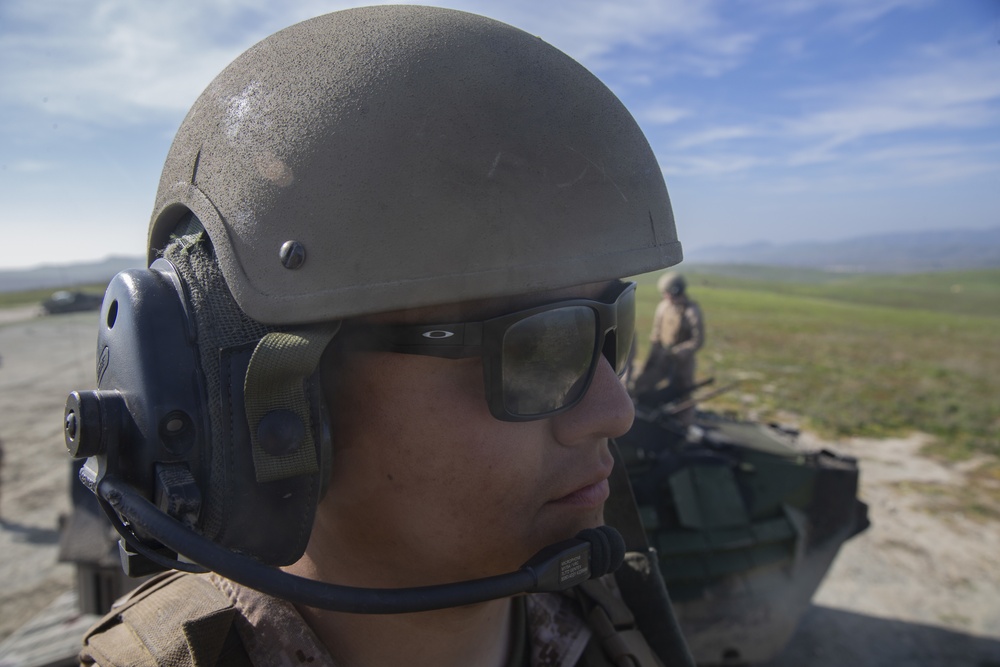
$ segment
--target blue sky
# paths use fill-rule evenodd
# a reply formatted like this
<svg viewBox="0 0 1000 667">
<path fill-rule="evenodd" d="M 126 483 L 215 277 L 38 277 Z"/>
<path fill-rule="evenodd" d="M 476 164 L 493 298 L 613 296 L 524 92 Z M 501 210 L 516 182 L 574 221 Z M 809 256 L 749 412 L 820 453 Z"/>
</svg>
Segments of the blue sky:
<svg viewBox="0 0 1000 667">
<path fill-rule="evenodd" d="M 720 244 L 838 239 L 886 231 L 1000 227 L 1000 0 L 457 0 L 435 4 L 493 16 L 540 36 L 586 65 L 618 94 L 646 132 L 666 178 L 682 242 L 689 249 Z M 305 18 L 368 2 L 240 0 L 3 0 L 0 9 L 0 269 L 99 259 L 111 254 L 141 255 L 159 173 L 174 132 L 197 95 L 230 60 L 266 35 Z"/>
</svg>

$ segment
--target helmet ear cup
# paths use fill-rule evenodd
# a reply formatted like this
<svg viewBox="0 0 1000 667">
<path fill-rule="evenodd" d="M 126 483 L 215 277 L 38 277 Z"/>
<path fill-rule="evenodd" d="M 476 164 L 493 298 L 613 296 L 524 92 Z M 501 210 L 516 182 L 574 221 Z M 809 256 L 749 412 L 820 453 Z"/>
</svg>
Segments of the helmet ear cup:
<svg viewBox="0 0 1000 667">
<path fill-rule="evenodd" d="M 178 297 L 179 278 L 169 265 L 158 264 L 155 268 L 123 271 L 111 279 L 103 301 L 98 336 L 97 390 L 72 392 L 66 405 L 65 438 L 72 456 L 89 459 L 80 475 L 93 491 L 106 475 L 123 481 L 191 527 L 202 519 L 204 481 L 200 478 L 211 439 L 206 406 L 207 397 L 203 383 L 193 329 L 189 329 L 184 300 Z"/>
<path fill-rule="evenodd" d="M 323 432 L 330 432 L 324 422 L 319 383 L 308 380 L 315 372 L 316 363 L 292 378 L 260 372 L 262 356 L 267 360 L 274 347 L 263 344 L 272 340 L 299 342 L 310 339 L 254 321 L 236 304 L 217 262 L 213 245 L 198 219 L 192 214 L 183 219 L 174 240 L 165 249 L 164 258 L 174 266 L 183 283 L 182 297 L 187 299 L 198 338 L 197 345 L 208 402 L 212 436 L 210 450 L 203 467 L 203 477 L 207 480 L 205 513 L 201 527 L 205 536 L 230 549 L 248 554 L 269 565 L 287 565 L 299 558 L 309 540 L 316 505 L 329 470 L 323 464 Z M 312 450 L 298 452 L 314 458 L 289 469 L 279 451 L 275 457 L 259 449 L 260 420 L 277 407 L 293 410 L 309 433 Z M 286 390 L 278 407 L 269 398 L 280 380 Z M 261 475 L 262 462 L 279 470 L 269 475 Z M 313 335 L 312 350 L 326 339 Z M 252 368 L 258 382 L 247 382 Z M 294 393 L 287 391 L 289 384 L 296 384 Z"/>
<path fill-rule="evenodd" d="M 124 271 L 111 280 L 105 296 L 98 339 L 98 390 L 74 392 L 67 403 L 66 442 L 75 457 L 89 459 L 84 480 L 94 491 L 105 476 L 128 484 L 160 509 L 216 543 L 270 565 L 288 565 L 300 557 L 308 541 L 317 503 L 328 479 L 332 457 L 327 413 L 318 371 L 301 380 L 307 418 L 302 422 L 315 444 L 315 463 L 306 471 L 270 481 L 258 482 L 247 416 L 246 377 L 258 342 L 271 331 L 239 312 L 213 262 L 206 236 L 181 241 L 148 269 Z M 128 534 L 124 537 L 159 547 L 157 536 Z M 226 339 L 217 332 L 238 329 L 243 339 Z"/>
</svg>

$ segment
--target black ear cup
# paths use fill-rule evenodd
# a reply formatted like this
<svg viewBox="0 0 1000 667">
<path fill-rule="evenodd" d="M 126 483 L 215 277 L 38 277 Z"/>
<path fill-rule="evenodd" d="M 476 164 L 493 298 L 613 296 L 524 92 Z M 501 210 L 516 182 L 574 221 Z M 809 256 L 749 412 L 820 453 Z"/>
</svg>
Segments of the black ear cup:
<svg viewBox="0 0 1000 667">
<path fill-rule="evenodd" d="M 98 390 L 71 393 L 63 420 L 66 443 L 73 457 L 90 459 L 84 469 L 85 483 L 94 491 L 104 478 L 113 478 L 131 487 L 165 513 L 225 548 L 246 554 L 268 565 L 286 565 L 298 559 L 307 544 L 323 478 L 330 462 L 329 439 L 319 381 L 307 380 L 306 393 L 313 416 L 306 428 L 312 429 L 317 443 L 318 472 L 258 483 L 251 453 L 244 399 L 244 381 L 256 341 L 220 349 L 200 326 L 188 297 L 193 288 L 173 263 L 159 258 L 150 268 L 124 271 L 111 280 L 105 295 L 98 335 Z M 132 531 L 126 538 L 160 550 L 162 540 Z M 139 563 L 128 564 L 135 573 L 147 569 Z M 205 358 L 210 358 L 214 367 L 206 370 Z"/>
</svg>

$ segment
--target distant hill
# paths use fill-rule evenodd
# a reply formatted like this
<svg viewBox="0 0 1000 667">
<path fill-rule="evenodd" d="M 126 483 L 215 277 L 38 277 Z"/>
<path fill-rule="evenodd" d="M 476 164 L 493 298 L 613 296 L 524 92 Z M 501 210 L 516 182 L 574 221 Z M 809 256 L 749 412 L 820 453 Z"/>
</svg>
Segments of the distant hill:
<svg viewBox="0 0 1000 667">
<path fill-rule="evenodd" d="M 934 231 L 872 235 L 831 242 L 806 242 L 783 244 L 760 242 L 737 246 L 722 245 L 685 250 L 685 263 L 708 264 L 738 264 L 784 266 L 842 272 L 865 273 L 904 273 L 991 268 L 1000 267 L 1000 227 L 990 229 Z"/>
<path fill-rule="evenodd" d="M 126 269 L 146 266 L 145 258 L 140 256 L 112 256 L 100 261 L 62 265 L 43 266 L 30 269 L 8 270 L 0 270 L 0 292 L 8 292 L 51 288 L 52 289 L 98 283 L 107 283 L 117 273 Z"/>
</svg>

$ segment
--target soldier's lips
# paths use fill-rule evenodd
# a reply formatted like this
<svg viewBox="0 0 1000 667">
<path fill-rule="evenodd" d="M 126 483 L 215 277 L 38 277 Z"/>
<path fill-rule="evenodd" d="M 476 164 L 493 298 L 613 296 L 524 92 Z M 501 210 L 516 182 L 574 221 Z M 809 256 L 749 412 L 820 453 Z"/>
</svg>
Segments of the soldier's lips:
<svg viewBox="0 0 1000 667">
<path fill-rule="evenodd" d="M 572 492 L 550 502 L 559 505 L 571 506 L 586 509 L 595 509 L 600 507 L 608 498 L 610 494 L 610 489 L 607 477 L 594 483 L 579 488 Z"/>
</svg>

